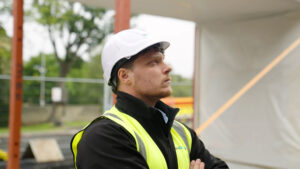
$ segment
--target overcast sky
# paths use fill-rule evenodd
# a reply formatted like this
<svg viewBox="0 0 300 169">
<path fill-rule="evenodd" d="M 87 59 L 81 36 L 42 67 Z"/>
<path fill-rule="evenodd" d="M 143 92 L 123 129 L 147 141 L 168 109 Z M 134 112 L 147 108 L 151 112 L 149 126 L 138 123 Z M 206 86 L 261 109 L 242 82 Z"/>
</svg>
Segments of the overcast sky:
<svg viewBox="0 0 300 169">
<path fill-rule="evenodd" d="M 172 45 L 165 51 L 166 58 L 166 62 L 172 66 L 174 73 L 182 75 L 182 76 L 191 78 L 193 71 L 194 47 L 194 36 L 195 24 L 192 22 L 186 21 L 170 18 L 154 16 L 146 15 L 139 15 L 138 18 L 134 20 L 134 24 L 138 28 L 143 30 L 155 37 L 169 41 Z M 53 52 L 49 41 L 48 34 L 44 28 L 34 23 L 24 24 L 24 44 L 23 57 L 25 61 L 29 60 L 31 56 L 36 56 L 41 52 L 48 53 Z M 12 34 L 12 25 L 13 21 L 12 18 L 2 16 L 0 19 L 4 25 L 6 29 L 9 36 L 13 35 Z"/>
</svg>

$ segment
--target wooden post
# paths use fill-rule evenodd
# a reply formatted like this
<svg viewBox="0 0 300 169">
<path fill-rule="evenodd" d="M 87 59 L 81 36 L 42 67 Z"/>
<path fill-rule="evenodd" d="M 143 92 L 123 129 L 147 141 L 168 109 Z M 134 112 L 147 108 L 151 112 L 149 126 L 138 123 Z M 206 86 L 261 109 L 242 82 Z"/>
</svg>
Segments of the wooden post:
<svg viewBox="0 0 300 169">
<path fill-rule="evenodd" d="M 130 17 L 131 11 L 130 4 L 130 0 L 115 0 L 115 20 L 114 29 L 114 33 L 117 33 L 123 30 L 131 28 L 130 27 Z M 117 95 L 113 94 L 113 104 L 117 103 L 116 102 L 116 96 Z"/>
<path fill-rule="evenodd" d="M 23 0 L 14 0 L 13 5 L 14 28 L 12 46 L 12 52 L 11 71 L 10 90 L 9 123 L 9 135 L 8 152 L 8 156 L 7 169 L 20 169 L 20 135 L 21 123 L 22 101 L 23 97 L 22 84 L 23 67 L 22 58 L 22 52 L 23 30 Z"/>
</svg>

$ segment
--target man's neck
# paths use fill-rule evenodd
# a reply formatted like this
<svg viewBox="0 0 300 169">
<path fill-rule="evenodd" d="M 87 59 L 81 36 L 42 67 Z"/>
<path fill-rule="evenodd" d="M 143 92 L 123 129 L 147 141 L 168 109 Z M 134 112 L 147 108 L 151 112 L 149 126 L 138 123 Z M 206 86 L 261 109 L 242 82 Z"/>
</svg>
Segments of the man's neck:
<svg viewBox="0 0 300 169">
<path fill-rule="evenodd" d="M 159 100 L 159 98 L 155 98 L 150 96 L 146 97 L 148 96 L 142 96 L 135 93 L 126 91 L 121 91 L 120 89 L 120 91 L 131 95 L 141 100 L 148 105 L 152 107 L 154 107 Z"/>
</svg>

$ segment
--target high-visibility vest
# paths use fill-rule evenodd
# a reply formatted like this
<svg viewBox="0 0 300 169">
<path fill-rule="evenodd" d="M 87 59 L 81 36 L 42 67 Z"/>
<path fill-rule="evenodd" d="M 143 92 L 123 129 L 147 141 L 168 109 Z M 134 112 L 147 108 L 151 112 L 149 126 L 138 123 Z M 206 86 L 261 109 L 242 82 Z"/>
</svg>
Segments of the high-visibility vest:
<svg viewBox="0 0 300 169">
<path fill-rule="evenodd" d="M 102 118 L 106 118 L 110 119 L 125 128 L 133 137 L 135 139 L 137 151 L 143 156 L 147 163 L 150 169 L 168 169 L 167 164 L 165 159 L 162 153 L 159 148 L 156 144 L 151 137 L 137 120 L 127 114 L 120 112 L 114 105 L 110 110 L 106 111 L 103 115 L 96 119 L 77 133 L 74 136 L 71 142 L 72 150 L 74 159 L 75 167 L 77 169 L 76 163 L 77 151 L 78 142 L 79 143 L 86 128 L 96 121 Z M 171 129 L 171 133 L 174 144 L 176 151 L 178 165 L 178 169 L 189 169 L 190 162 L 190 158 L 189 156 L 191 148 L 192 140 L 191 135 L 189 131 L 185 126 L 175 120 Z"/>
</svg>

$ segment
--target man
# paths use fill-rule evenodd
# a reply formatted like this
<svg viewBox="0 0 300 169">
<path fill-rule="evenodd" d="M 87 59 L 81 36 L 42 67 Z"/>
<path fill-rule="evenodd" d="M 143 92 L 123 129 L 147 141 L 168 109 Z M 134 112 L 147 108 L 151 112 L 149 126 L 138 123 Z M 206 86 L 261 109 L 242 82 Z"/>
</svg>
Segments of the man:
<svg viewBox="0 0 300 169">
<path fill-rule="evenodd" d="M 112 36 L 104 46 L 102 56 L 102 64 L 105 79 L 117 95 L 117 101 L 114 106 L 73 137 L 71 145 L 74 157 L 75 167 L 78 169 L 187 169 L 223 169 L 228 168 L 226 163 L 210 154 L 205 148 L 201 140 L 199 140 L 195 132 L 186 126 L 174 120 L 175 116 L 179 109 L 172 108 L 160 101 L 160 99 L 168 96 L 172 93 L 170 73 L 172 68 L 164 62 L 164 50 L 169 47 L 169 42 L 154 40 L 145 33 L 139 30 L 129 29 L 120 32 Z"/>
</svg>

